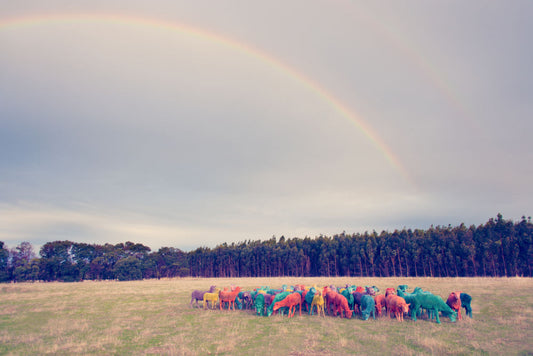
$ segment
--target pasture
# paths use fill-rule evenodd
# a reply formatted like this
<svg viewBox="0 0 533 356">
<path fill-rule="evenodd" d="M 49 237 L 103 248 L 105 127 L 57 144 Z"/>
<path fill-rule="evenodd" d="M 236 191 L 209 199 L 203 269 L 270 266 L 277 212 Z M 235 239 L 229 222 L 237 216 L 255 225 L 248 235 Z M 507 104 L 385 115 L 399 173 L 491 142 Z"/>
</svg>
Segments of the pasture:
<svg viewBox="0 0 533 356">
<path fill-rule="evenodd" d="M 533 355 L 533 279 L 521 278 L 361 278 L 348 277 L 330 278 L 288 278 L 200 279 L 190 278 L 119 282 L 113 281 L 70 283 L 34 283 L 0 284 L 0 354 L 15 355 L 54 354 L 157 354 L 190 355 L 208 354 L 235 355 L 319 355 L 370 354 L 490 354 Z M 245 290 L 267 285 L 271 287 L 298 284 L 323 286 L 331 284 L 342 286 L 348 283 L 358 285 L 376 285 L 383 293 L 386 287 L 396 287 L 400 284 L 407 284 L 410 290 L 417 286 L 446 298 L 451 291 L 460 290 L 472 295 L 473 319 L 467 318 L 452 324 L 447 317 L 441 317 L 442 325 L 422 318 L 415 323 L 407 317 L 403 323 L 385 317 L 375 320 L 345 319 L 304 315 L 289 319 L 285 316 L 258 317 L 253 310 L 205 310 L 189 306 L 191 292 L 195 289 L 206 290 L 214 284 L 220 287 L 238 285 Z"/>
</svg>

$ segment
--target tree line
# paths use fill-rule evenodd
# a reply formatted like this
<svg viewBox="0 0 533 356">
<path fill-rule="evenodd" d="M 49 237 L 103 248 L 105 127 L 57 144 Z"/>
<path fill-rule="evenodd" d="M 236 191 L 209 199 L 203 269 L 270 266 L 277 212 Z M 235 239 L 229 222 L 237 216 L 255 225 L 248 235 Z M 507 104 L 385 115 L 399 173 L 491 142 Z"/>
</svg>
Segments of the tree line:
<svg viewBox="0 0 533 356">
<path fill-rule="evenodd" d="M 432 226 L 426 230 L 415 229 L 349 234 L 343 233 L 332 236 L 325 236 L 298 238 L 273 237 L 267 240 L 249 240 L 231 244 L 223 243 L 214 248 L 200 247 L 187 253 L 177 248 L 164 247 L 155 252 L 145 245 L 130 242 L 104 245 L 59 241 L 49 242 L 42 246 L 37 258 L 30 243 L 24 242 L 12 249 L 8 249 L 0 240 L 0 281 L 70 281 L 114 279 L 127 280 L 168 277 L 253 277 L 302 276 L 421 277 L 533 276 L 533 225 L 530 218 L 523 217 L 517 222 L 506 220 L 500 215 L 479 226 Z"/>
</svg>

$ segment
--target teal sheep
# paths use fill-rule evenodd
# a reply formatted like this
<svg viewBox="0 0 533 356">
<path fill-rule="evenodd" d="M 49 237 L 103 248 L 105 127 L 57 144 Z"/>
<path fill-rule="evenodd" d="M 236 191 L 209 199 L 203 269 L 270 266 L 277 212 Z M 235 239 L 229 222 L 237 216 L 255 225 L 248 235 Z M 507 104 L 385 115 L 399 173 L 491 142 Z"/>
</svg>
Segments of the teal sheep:
<svg viewBox="0 0 533 356">
<path fill-rule="evenodd" d="M 436 323 L 440 324 L 439 313 L 440 311 L 444 316 L 448 316 L 452 322 L 456 322 L 457 313 L 450 308 L 440 296 L 425 292 L 414 294 L 414 299 L 415 305 L 411 304 L 410 306 L 412 309 L 412 317 L 415 322 L 416 320 L 416 314 L 420 308 L 426 309 L 434 315 L 436 319 Z"/>
<path fill-rule="evenodd" d="M 304 305 L 305 305 L 308 310 L 308 311 L 311 316 L 311 307 L 313 299 L 316 293 L 316 289 L 315 287 L 311 287 L 307 292 L 302 303 Z"/>
<path fill-rule="evenodd" d="M 368 320 L 368 319 L 371 314 L 373 318 L 375 321 L 375 302 L 373 297 L 365 294 L 361 298 L 360 310 L 362 315 L 362 319 L 364 320 Z"/>
<path fill-rule="evenodd" d="M 263 316 L 264 314 L 264 309 L 265 303 L 264 294 L 262 293 L 258 293 L 255 298 L 254 303 L 255 308 L 256 310 L 256 314 L 260 316 Z"/>
<path fill-rule="evenodd" d="M 405 299 L 406 303 L 411 305 L 410 306 L 411 316 L 414 321 L 416 321 L 417 315 L 415 314 L 413 317 L 414 307 L 416 305 L 415 295 L 418 293 L 426 293 L 428 292 L 423 292 L 421 288 L 420 287 L 416 287 L 414 292 L 410 293 L 407 292 L 408 286 L 406 285 L 399 285 L 397 289 L 397 295 Z M 417 313 L 419 317 L 420 315 L 420 311 L 418 311 Z"/>
<path fill-rule="evenodd" d="M 405 299 L 405 300 L 407 304 L 411 304 L 411 314 L 413 314 L 413 306 L 417 305 L 414 299 L 414 295 L 421 293 L 430 294 L 432 293 L 423 290 L 421 287 L 415 287 L 414 291 L 411 293 L 406 292 L 406 291 L 408 287 L 407 285 L 399 285 L 397 291 L 397 295 Z M 421 315 L 421 309 L 418 309 L 415 316 L 411 316 L 415 322 L 417 317 Z M 431 310 L 426 310 L 428 315 L 428 318 L 433 319 L 434 317 Z"/>
<path fill-rule="evenodd" d="M 452 322 L 456 322 L 457 313 L 448 306 L 440 296 L 432 294 L 433 293 L 423 291 L 421 288 L 417 287 L 413 293 L 405 293 L 402 288 L 397 288 L 398 296 L 404 298 L 407 304 L 410 304 L 410 311 L 412 320 L 416 321 L 421 308 L 428 310 L 428 317 L 431 319 L 435 318 L 436 322 L 440 324 L 439 311 L 443 313 L 443 315 L 448 316 Z"/>
<path fill-rule="evenodd" d="M 472 313 L 471 302 L 472 298 L 469 294 L 465 293 L 461 293 L 460 295 L 461 305 L 464 309 L 465 307 L 465 314 L 472 318 Z"/>
<path fill-rule="evenodd" d="M 399 285 L 397 289 L 402 291 L 403 292 L 407 292 L 408 286 L 409 285 Z"/>
<path fill-rule="evenodd" d="M 239 295 L 237 295 L 234 301 L 234 303 L 240 311 L 241 310 L 243 309 L 243 305 L 242 300 Z"/>
<path fill-rule="evenodd" d="M 341 293 L 340 294 L 344 296 L 347 300 L 350 310 L 353 310 L 354 306 L 354 297 L 350 289 L 343 289 Z"/>
</svg>

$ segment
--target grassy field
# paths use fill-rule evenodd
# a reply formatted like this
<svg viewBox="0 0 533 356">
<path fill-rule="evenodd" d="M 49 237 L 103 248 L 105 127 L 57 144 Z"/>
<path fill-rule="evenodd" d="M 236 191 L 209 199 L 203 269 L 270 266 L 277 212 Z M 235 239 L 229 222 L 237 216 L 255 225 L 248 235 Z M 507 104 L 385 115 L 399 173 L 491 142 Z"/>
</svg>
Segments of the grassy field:
<svg viewBox="0 0 533 356">
<path fill-rule="evenodd" d="M 0 354 L 28 355 L 43 354 L 163 354 L 186 355 L 222 354 L 231 355 L 319 355 L 370 354 L 484 354 L 533 355 L 533 280 L 522 278 L 451 278 L 444 279 L 416 278 L 258 278 L 232 279 L 199 279 L 185 278 L 179 279 L 125 282 L 41 283 L 0 284 Z M 284 284 L 324 285 L 328 284 L 343 285 L 347 283 L 358 285 L 376 285 L 383 291 L 387 288 L 406 283 L 411 289 L 417 286 L 446 298 L 452 290 L 461 290 L 471 295 L 474 318 L 451 323 L 448 318 L 442 317 L 440 325 L 428 320 L 398 322 L 394 319 L 381 318 L 377 320 L 345 319 L 304 315 L 289 319 L 276 314 L 271 317 L 257 317 L 253 311 L 203 310 L 189 307 L 190 293 L 195 289 L 207 290 L 212 283 L 218 286 L 240 285 L 244 290 L 266 285 L 279 288 Z"/>
</svg>

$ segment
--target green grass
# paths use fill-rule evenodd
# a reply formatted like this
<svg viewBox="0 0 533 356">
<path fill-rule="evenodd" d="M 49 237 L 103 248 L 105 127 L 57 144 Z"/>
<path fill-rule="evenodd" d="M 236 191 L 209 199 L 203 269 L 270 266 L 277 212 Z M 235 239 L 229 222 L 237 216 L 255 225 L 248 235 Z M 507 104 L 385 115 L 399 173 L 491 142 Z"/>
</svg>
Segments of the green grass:
<svg viewBox="0 0 533 356">
<path fill-rule="evenodd" d="M 490 354 L 525 355 L 533 353 L 533 280 L 522 278 L 449 278 L 441 279 L 419 278 L 295 278 L 198 279 L 197 278 L 127 282 L 40 283 L 0 284 L 0 354 L 15 355 L 42 354 L 70 355 L 75 354 L 163 354 L 186 355 L 206 354 L 245 355 L 296 355 L 393 354 L 409 355 L 428 354 Z M 414 322 L 407 318 L 403 323 L 387 318 L 367 321 L 303 315 L 289 319 L 276 314 L 269 318 L 256 316 L 254 311 L 203 310 L 189 307 L 190 293 L 195 289 L 207 290 L 212 283 L 218 286 L 240 285 L 245 290 L 267 284 L 273 287 L 295 283 L 309 285 L 343 284 L 375 285 L 382 289 L 408 283 L 411 291 L 417 285 L 445 298 L 452 290 L 461 290 L 472 295 L 474 319 L 467 318 L 452 324 L 446 317 L 441 317 L 442 325 L 423 319 Z"/>
</svg>

